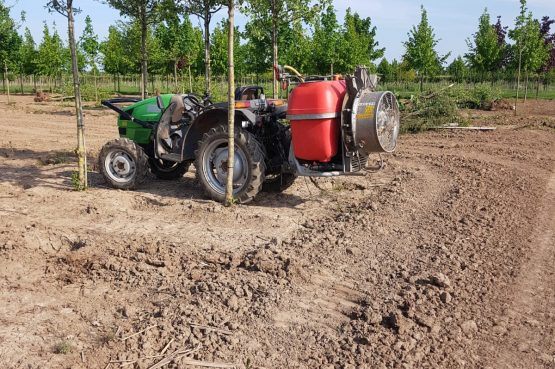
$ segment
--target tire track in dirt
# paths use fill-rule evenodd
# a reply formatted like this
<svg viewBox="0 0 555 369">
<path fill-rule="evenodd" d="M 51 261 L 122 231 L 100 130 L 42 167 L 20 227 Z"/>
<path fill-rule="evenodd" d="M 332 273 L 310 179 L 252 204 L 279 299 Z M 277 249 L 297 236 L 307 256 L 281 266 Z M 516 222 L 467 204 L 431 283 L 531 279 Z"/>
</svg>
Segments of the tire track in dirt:
<svg viewBox="0 0 555 369">
<path fill-rule="evenodd" d="M 551 368 L 555 367 L 555 212 L 555 173 L 553 173 L 546 187 L 546 191 L 541 203 L 541 207 L 538 212 L 530 242 L 530 255 L 528 260 L 523 264 L 515 284 L 507 297 L 513 301 L 505 303 L 505 314 L 493 328 L 495 332 L 500 333 L 509 332 L 500 339 L 499 344 L 490 348 L 494 360 L 487 360 L 492 368 L 507 369 L 514 369 Z"/>
</svg>

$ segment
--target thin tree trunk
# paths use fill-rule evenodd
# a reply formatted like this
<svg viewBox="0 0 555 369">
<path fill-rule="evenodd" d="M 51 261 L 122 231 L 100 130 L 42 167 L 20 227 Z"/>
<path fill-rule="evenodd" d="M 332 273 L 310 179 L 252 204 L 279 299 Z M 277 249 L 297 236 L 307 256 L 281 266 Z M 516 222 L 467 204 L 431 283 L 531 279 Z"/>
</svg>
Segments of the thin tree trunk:
<svg viewBox="0 0 555 369">
<path fill-rule="evenodd" d="M 525 89 L 524 102 L 528 101 L 527 100 L 528 87 L 529 81 L 529 73 L 530 72 L 526 71 L 526 76 Z"/>
<path fill-rule="evenodd" d="M 142 84 L 142 98 L 145 99 L 148 97 L 148 77 L 147 46 L 146 44 L 147 40 L 147 36 L 148 28 L 147 30 L 146 8 L 143 7 L 141 10 L 141 60 Z"/>
<path fill-rule="evenodd" d="M 5 83 L 7 95 L 7 101 L 9 105 L 11 103 L 10 94 L 10 85 L 8 75 L 8 68 L 6 60 L 4 63 L 4 71 Z"/>
<path fill-rule="evenodd" d="M 20 87 L 21 95 L 25 94 L 24 93 L 24 88 L 23 83 L 24 85 L 23 78 L 24 78 L 22 74 L 20 74 Z"/>
<path fill-rule="evenodd" d="M 96 68 L 93 68 L 94 85 L 95 91 L 95 103 L 97 103 L 99 102 L 98 85 L 97 79 Z"/>
<path fill-rule="evenodd" d="M 189 92 L 192 93 L 193 93 L 192 76 L 191 70 L 191 66 L 190 63 L 188 67 L 189 79 Z"/>
<path fill-rule="evenodd" d="M 87 170 L 87 162 L 85 140 L 85 131 L 83 117 L 83 112 L 81 102 L 81 97 L 76 47 L 74 32 L 74 18 L 73 13 L 72 0 L 68 0 L 67 3 L 68 25 L 69 43 L 71 53 L 72 65 L 73 83 L 74 85 L 75 105 L 77 120 L 77 135 L 78 139 L 77 146 L 78 167 L 79 179 L 79 189 L 83 190 L 88 187 Z"/>
<path fill-rule="evenodd" d="M 176 93 L 179 91 L 178 79 L 177 68 L 177 63 L 178 65 L 177 59 L 174 63 L 174 81 L 175 85 L 174 89 Z"/>
<path fill-rule="evenodd" d="M 514 111 L 514 115 L 517 115 L 517 106 L 518 102 L 520 85 L 521 69 L 522 54 L 522 50 L 520 50 L 519 55 L 518 67 L 517 82 L 517 88 L 515 102 Z"/>
<path fill-rule="evenodd" d="M 141 73 L 140 78 L 140 84 L 141 98 L 145 99 L 144 95 L 145 89 L 145 84 L 143 83 L 144 77 L 143 73 Z"/>
<path fill-rule="evenodd" d="M 278 21 L 276 11 L 276 0 L 271 0 L 272 24 L 272 46 L 273 68 L 273 81 L 272 86 L 273 98 L 276 99 L 277 97 L 279 87 L 278 86 L 277 75 L 278 55 L 277 34 L 278 30 L 277 29 L 277 23 Z"/>
<path fill-rule="evenodd" d="M 229 206 L 233 204 L 233 187 L 235 146 L 234 143 L 234 118 L 235 110 L 234 87 L 235 83 L 234 78 L 234 0 L 229 0 L 228 7 L 228 59 L 228 159 L 227 166 L 228 170 L 227 177 L 225 201 L 225 205 Z"/>
<path fill-rule="evenodd" d="M 205 96 L 209 96 L 211 88 L 211 62 L 210 57 L 211 59 L 210 44 L 210 32 L 209 28 L 210 20 L 211 16 L 207 7 L 204 15 L 204 25 L 205 59 Z"/>
</svg>

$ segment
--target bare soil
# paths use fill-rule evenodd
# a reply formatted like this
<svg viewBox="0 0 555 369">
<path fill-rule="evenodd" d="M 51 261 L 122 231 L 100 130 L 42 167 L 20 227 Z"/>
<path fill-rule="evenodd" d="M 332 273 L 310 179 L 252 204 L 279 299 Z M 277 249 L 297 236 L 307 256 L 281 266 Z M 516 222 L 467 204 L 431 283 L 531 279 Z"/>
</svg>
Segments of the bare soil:
<svg viewBox="0 0 555 369">
<path fill-rule="evenodd" d="M 149 368 L 167 357 L 165 369 L 213 364 L 252 368 L 555 368 L 555 107 L 555 101 L 531 101 L 519 106 L 517 118 L 511 110 L 466 113 L 474 125 L 497 126 L 495 132 L 445 131 L 402 136 L 396 153 L 385 157 L 386 169 L 360 177 L 344 177 L 318 181 L 322 190 L 302 178 L 283 194 L 261 194 L 252 204 L 228 208 L 204 199 L 192 172 L 177 181 L 148 180 L 139 191 L 129 192 L 107 188 L 99 173 L 91 173 L 91 188 L 85 192 L 72 191 L 71 175 L 74 170 L 75 123 L 71 106 L 57 103 L 35 103 L 32 96 L 16 98 L 16 105 L 0 104 L 0 304 L 0 368 Z M 87 137 L 91 166 L 102 145 L 118 135 L 113 113 L 93 108 L 86 110 Z"/>
</svg>

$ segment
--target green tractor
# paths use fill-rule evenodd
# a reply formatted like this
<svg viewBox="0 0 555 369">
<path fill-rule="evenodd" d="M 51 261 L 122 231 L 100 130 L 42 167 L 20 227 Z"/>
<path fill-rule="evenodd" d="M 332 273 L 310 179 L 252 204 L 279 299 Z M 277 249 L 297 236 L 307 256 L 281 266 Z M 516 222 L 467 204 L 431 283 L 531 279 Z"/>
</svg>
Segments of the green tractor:
<svg viewBox="0 0 555 369">
<path fill-rule="evenodd" d="M 368 74 L 367 68 L 357 67 L 354 74 L 341 79 L 330 76 L 302 76 L 292 67 L 285 66 L 277 68 L 276 73 L 284 87 L 295 81 L 299 84 L 291 91 L 288 100 L 266 99 L 262 88 L 258 86 L 238 87 L 235 94 L 235 144 L 233 196 L 240 203 L 250 202 L 261 190 L 280 192 L 291 186 L 298 176 L 327 177 L 346 175 L 364 175 L 370 153 L 393 152 L 396 146 L 400 123 L 398 103 L 393 93 L 376 91 L 377 77 Z M 181 178 L 194 162 L 197 179 L 207 196 L 218 201 L 224 200 L 227 176 L 228 144 L 228 102 L 213 103 L 207 98 L 203 99 L 191 94 L 177 95 L 168 94 L 146 99 L 121 98 L 103 101 L 103 105 L 119 113 L 118 124 L 120 138 L 107 143 L 100 152 L 99 167 L 102 174 L 113 187 L 121 189 L 137 189 L 149 171 L 158 178 L 168 180 Z"/>
<path fill-rule="evenodd" d="M 99 160 L 100 171 L 111 186 L 119 189 L 132 190 L 138 188 L 145 178 L 148 171 L 161 180 L 173 180 L 182 177 L 194 162 L 197 179 L 208 197 L 220 201 L 224 198 L 227 174 L 228 102 L 214 104 L 207 98 L 203 99 L 191 94 L 178 95 L 165 94 L 143 100 L 131 98 L 119 98 L 102 101 L 103 105 L 119 113 L 117 124 L 120 138 L 106 143 L 100 151 Z M 234 197 L 241 203 L 251 201 L 261 189 L 269 191 L 282 191 L 291 185 L 297 176 L 293 173 L 283 172 L 283 163 L 287 161 L 290 139 L 289 126 L 284 123 L 287 107 L 286 101 L 265 99 L 262 87 L 247 86 L 236 89 L 235 133 Z"/>
</svg>

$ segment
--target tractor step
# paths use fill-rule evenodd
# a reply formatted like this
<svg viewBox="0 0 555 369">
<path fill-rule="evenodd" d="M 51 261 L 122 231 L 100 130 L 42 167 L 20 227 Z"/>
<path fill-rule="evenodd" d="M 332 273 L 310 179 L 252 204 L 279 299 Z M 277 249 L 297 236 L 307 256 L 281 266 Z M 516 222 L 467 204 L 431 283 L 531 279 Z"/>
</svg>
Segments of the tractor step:
<svg viewBox="0 0 555 369">
<path fill-rule="evenodd" d="M 173 153 L 167 153 L 169 154 L 164 154 L 160 155 L 160 158 L 164 160 L 176 162 L 182 162 L 181 155 Z"/>
</svg>

